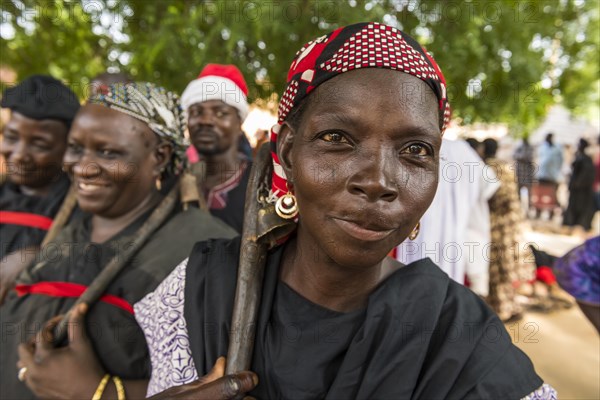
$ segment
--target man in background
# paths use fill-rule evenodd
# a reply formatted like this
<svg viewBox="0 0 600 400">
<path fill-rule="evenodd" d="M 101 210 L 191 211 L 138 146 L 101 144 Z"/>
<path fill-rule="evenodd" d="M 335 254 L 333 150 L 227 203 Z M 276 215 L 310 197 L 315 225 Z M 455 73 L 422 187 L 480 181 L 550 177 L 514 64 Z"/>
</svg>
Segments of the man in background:
<svg viewBox="0 0 600 400">
<path fill-rule="evenodd" d="M 206 166 L 205 172 L 199 181 L 200 192 L 204 194 L 210 212 L 241 233 L 243 221 L 246 188 L 248 183 L 251 161 L 238 147 L 241 138 L 244 134 L 241 126 L 248 114 L 249 108 L 247 100 L 248 89 L 243 76 L 239 69 L 233 65 L 208 64 L 194 81 L 189 83 L 182 95 L 182 105 L 187 114 L 190 139 L 194 149 Z"/>
</svg>

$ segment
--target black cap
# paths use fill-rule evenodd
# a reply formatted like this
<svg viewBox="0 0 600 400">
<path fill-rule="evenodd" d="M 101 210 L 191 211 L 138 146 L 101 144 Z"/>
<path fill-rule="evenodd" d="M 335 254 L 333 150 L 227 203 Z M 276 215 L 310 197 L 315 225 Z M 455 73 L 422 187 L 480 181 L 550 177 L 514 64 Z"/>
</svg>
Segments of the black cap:
<svg viewBox="0 0 600 400">
<path fill-rule="evenodd" d="M 75 93 L 62 83 L 51 76 L 43 75 L 34 75 L 29 77 L 17 85 L 9 88 L 4 91 L 2 95 L 2 100 L 0 104 L 3 108 L 8 108 L 25 116 L 36 120 L 45 119 L 57 119 L 62 120 L 70 124 L 74 118 L 80 106 L 79 101 Z"/>
</svg>

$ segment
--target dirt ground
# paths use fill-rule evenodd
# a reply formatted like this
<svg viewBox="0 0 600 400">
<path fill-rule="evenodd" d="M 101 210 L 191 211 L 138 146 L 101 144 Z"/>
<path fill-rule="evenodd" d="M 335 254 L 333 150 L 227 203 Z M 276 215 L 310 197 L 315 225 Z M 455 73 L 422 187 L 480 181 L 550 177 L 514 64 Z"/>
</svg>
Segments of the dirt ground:
<svg viewBox="0 0 600 400">
<path fill-rule="evenodd" d="M 548 314 L 528 312 L 521 321 L 506 326 L 513 339 L 513 342 L 531 358 L 538 374 L 558 391 L 559 399 L 596 400 L 600 399 L 600 337 L 593 326 L 588 321 L 576 306 L 570 309 L 558 311 Z"/>
<path fill-rule="evenodd" d="M 600 399 L 600 336 L 589 321 L 585 317 L 576 305 L 571 308 L 545 313 L 528 311 L 522 320 L 506 326 L 515 344 L 531 358 L 539 375 L 558 391 L 559 399 L 594 400 Z M 557 255 L 563 254 L 583 241 L 582 237 L 574 235 L 562 235 L 542 229 L 527 232 L 527 239 L 538 244 L 540 248 Z M 594 224 L 594 233 L 598 234 L 600 226 L 598 212 Z"/>
</svg>

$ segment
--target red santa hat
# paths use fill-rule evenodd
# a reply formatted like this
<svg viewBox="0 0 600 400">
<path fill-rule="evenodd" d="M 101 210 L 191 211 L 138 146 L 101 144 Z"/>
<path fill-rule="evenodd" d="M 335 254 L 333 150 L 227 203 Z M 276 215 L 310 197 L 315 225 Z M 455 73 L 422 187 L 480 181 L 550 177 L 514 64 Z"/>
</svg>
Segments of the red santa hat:
<svg viewBox="0 0 600 400">
<path fill-rule="evenodd" d="M 243 123 L 248 114 L 249 108 L 247 100 L 248 89 L 243 76 L 239 69 L 235 65 L 208 64 L 201 72 L 197 78 L 188 84 L 181 97 L 182 106 L 186 111 L 191 105 L 210 100 L 219 100 L 237 109 Z"/>
</svg>

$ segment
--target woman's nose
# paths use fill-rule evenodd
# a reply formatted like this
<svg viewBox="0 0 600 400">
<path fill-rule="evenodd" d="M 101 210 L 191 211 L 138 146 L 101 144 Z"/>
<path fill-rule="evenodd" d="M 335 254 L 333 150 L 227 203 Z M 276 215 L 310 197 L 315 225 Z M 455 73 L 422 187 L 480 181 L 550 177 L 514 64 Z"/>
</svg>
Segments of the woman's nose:
<svg viewBox="0 0 600 400">
<path fill-rule="evenodd" d="M 18 141 L 18 142 L 11 146 L 10 153 L 7 162 L 12 163 L 19 164 L 27 161 L 30 156 L 26 143 L 22 141 Z"/>
<path fill-rule="evenodd" d="M 394 201 L 398 196 L 398 186 L 396 178 L 398 174 L 397 165 L 394 161 L 390 152 L 381 149 L 378 151 L 364 156 L 364 162 L 359 164 L 364 166 L 353 176 L 348 180 L 348 190 L 353 194 L 366 197 L 370 202 L 375 202 L 380 200 L 390 202 Z"/>
<path fill-rule="evenodd" d="M 88 152 L 84 152 L 79 158 L 75 159 L 69 159 L 65 158 L 65 164 L 70 165 L 70 168 L 75 176 L 88 179 L 98 176 L 101 172 L 101 168 L 94 158 L 90 156 Z"/>
</svg>

